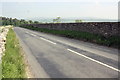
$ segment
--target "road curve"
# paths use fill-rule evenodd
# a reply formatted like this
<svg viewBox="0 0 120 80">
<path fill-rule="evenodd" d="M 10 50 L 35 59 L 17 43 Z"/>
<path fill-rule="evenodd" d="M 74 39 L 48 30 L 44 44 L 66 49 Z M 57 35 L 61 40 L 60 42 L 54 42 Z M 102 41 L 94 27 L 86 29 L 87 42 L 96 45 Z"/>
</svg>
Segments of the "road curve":
<svg viewBox="0 0 120 80">
<path fill-rule="evenodd" d="M 18 27 L 15 27 L 14 30 L 15 31 L 26 54 L 25 54 L 30 65 L 32 73 L 33 73 L 36 78 L 118 78 L 118 74 L 120 71 L 118 68 L 118 62 L 119 64 L 118 57 L 118 50 L 116 49 L 106 47 L 102 46 L 98 46 L 98 45 L 86 42 L 76 40 L 58 36 L 53 35 L 45 33 L 38 32 L 22 28 Z"/>
</svg>

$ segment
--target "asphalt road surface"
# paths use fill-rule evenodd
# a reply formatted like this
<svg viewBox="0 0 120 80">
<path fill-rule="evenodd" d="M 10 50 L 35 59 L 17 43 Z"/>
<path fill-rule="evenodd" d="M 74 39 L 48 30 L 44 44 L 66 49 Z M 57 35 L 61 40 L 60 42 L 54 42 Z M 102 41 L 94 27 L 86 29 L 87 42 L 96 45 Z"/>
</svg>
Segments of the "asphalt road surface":
<svg viewBox="0 0 120 80">
<path fill-rule="evenodd" d="M 53 35 L 45 33 L 38 32 L 22 28 L 18 27 L 15 27 L 14 30 L 16 33 L 25 52 L 26 58 L 27 59 L 30 66 L 31 71 L 37 79 L 38 78 L 118 78 L 119 73 L 120 71 L 118 68 L 118 50 L 116 49 L 106 47 L 102 46 L 98 46 L 98 45 L 86 42 L 76 40 L 58 36 Z"/>
</svg>

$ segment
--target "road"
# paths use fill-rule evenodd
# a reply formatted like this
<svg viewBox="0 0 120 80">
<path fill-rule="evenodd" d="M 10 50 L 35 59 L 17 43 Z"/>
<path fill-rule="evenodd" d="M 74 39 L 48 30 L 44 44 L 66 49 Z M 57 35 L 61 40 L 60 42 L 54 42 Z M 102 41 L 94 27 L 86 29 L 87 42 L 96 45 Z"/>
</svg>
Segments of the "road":
<svg viewBox="0 0 120 80">
<path fill-rule="evenodd" d="M 36 78 L 117 78 L 119 74 L 118 74 L 120 71 L 118 68 L 118 50 L 113 48 L 110 48 L 86 42 L 76 40 L 49 34 L 45 33 L 38 32 L 22 28 L 18 27 L 15 27 L 14 30 L 18 37 L 23 48 L 25 52 L 26 57 L 31 68 L 32 73 L 33 73 Z"/>
</svg>

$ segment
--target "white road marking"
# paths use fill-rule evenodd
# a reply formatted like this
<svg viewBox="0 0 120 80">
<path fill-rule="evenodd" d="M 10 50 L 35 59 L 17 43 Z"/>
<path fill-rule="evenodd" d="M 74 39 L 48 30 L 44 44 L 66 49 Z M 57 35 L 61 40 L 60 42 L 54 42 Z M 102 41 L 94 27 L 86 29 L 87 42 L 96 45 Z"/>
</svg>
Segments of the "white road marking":
<svg viewBox="0 0 120 80">
<path fill-rule="evenodd" d="M 53 42 L 44 38 L 40 37 L 40 39 L 44 40 L 53 44 L 57 44 Z"/>
<path fill-rule="evenodd" d="M 26 31 L 26 33 L 30 33 L 28 32 Z"/>
<path fill-rule="evenodd" d="M 44 40 L 53 44 L 57 44 L 53 42 L 44 38 L 40 37 L 40 39 Z M 35 36 L 37 35 L 31 33 L 30 35 Z M 30 33 L 28 32 L 26 31 L 26 33 Z"/>
<path fill-rule="evenodd" d="M 35 34 L 31 34 L 29 35 L 36 36 Z"/>
<path fill-rule="evenodd" d="M 81 56 L 95 62 L 102 65 L 107 67 L 113 70 L 120 72 L 120 70 L 108 65 L 97 60 L 93 59 L 89 57 L 79 53 L 73 50 L 69 49 L 66 49 L 69 51 Z"/>
</svg>

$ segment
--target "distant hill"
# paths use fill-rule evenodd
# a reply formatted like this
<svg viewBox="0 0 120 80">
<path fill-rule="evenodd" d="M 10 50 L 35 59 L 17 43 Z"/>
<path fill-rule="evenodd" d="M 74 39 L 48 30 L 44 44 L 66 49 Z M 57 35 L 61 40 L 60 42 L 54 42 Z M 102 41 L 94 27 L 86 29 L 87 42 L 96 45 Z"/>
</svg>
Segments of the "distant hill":
<svg viewBox="0 0 120 80">
<path fill-rule="evenodd" d="M 84 22 L 118 22 L 118 20 L 116 19 L 106 19 L 92 18 L 61 18 L 61 22 L 64 23 L 71 23 L 69 22 L 74 23 L 76 19 L 79 19 L 83 21 Z M 54 21 L 52 20 L 56 18 L 47 18 L 39 17 L 41 18 L 37 17 L 39 18 L 31 18 L 27 19 L 30 20 L 42 22 L 46 22 L 49 23 Z"/>
</svg>

